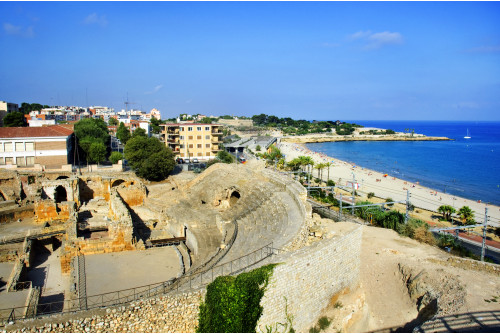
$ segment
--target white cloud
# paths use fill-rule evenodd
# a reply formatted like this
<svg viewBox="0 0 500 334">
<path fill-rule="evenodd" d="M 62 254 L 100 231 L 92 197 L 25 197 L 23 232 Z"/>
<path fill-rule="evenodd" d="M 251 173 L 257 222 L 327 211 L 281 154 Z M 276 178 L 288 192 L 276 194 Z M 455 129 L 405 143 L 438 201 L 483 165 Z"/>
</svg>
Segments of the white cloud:
<svg viewBox="0 0 500 334">
<path fill-rule="evenodd" d="M 377 49 L 387 45 L 397 45 L 403 43 L 403 36 L 398 32 L 390 32 L 388 31 L 372 33 L 369 29 L 368 31 L 360 31 L 355 33 L 348 36 L 348 39 L 353 40 L 359 40 L 365 42 L 365 49 Z"/>
<path fill-rule="evenodd" d="M 500 52 L 500 45 L 494 45 L 490 46 L 483 46 L 472 48 L 464 51 L 474 53 L 495 53 Z"/>
<path fill-rule="evenodd" d="M 87 25 L 95 24 L 99 25 L 103 27 L 107 25 L 108 22 L 105 15 L 98 15 L 97 13 L 93 13 L 89 15 L 83 20 L 84 24 L 89 24 Z"/>
<path fill-rule="evenodd" d="M 152 91 L 145 92 L 145 94 L 153 94 L 158 92 L 163 86 L 164 85 L 157 85 L 157 87 L 156 85 Z"/>
<path fill-rule="evenodd" d="M 369 31 L 360 31 L 353 34 L 349 35 L 349 39 L 351 39 L 353 40 L 365 38 L 371 35 L 371 31 L 367 30 Z"/>
<path fill-rule="evenodd" d="M 9 35 L 18 36 L 26 38 L 33 38 L 34 34 L 33 27 L 31 26 L 24 28 L 21 26 L 15 26 L 9 23 L 4 23 L 3 26 L 5 33 Z"/>
</svg>

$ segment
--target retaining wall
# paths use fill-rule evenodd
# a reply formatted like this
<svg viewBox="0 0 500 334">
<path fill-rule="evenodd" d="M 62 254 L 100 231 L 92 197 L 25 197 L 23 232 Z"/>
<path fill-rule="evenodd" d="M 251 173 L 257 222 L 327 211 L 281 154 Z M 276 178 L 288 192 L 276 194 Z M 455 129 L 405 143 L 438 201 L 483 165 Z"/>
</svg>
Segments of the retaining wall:
<svg viewBox="0 0 500 334">
<path fill-rule="evenodd" d="M 274 331 L 282 331 L 287 330 L 280 323 L 287 324 L 286 308 L 289 315 L 293 317 L 293 328 L 299 332 L 307 332 L 314 323 L 320 314 L 321 310 L 327 306 L 332 296 L 339 292 L 343 289 L 357 284 L 359 279 L 362 226 L 353 226 L 353 230 L 341 237 L 324 240 L 294 252 L 287 253 L 271 258 L 270 263 L 281 263 L 275 267 L 268 287 L 261 302 L 264 308 L 263 313 L 257 325 L 257 332 L 267 332 L 266 326 L 272 326 Z"/>
</svg>

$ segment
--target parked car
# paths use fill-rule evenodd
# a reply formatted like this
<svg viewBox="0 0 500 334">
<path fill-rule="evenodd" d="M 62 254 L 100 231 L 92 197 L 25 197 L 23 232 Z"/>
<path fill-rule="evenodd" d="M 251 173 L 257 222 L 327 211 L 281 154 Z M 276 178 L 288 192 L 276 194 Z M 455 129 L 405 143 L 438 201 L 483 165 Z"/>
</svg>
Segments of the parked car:
<svg viewBox="0 0 500 334">
<path fill-rule="evenodd" d="M 189 164 L 190 162 L 190 158 L 184 158 L 184 163 Z"/>
<path fill-rule="evenodd" d="M 198 159 L 197 158 L 193 158 L 192 161 L 192 163 L 199 163 Z"/>
<path fill-rule="evenodd" d="M 243 157 L 239 157 L 238 160 L 240 163 L 244 164 L 246 161 L 247 160 Z"/>
</svg>

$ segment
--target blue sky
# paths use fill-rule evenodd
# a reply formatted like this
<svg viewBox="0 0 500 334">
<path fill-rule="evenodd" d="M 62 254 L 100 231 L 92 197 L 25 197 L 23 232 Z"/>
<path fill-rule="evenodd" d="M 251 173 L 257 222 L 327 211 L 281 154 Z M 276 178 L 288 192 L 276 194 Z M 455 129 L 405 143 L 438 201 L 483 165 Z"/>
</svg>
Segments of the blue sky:
<svg viewBox="0 0 500 334">
<path fill-rule="evenodd" d="M 500 2 L 27 2 L 0 2 L 0 43 L 3 47 L 0 56 L 0 100 L 58 105 L 101 105 L 122 109 L 127 95 L 134 108 L 159 109 L 164 119 L 181 113 L 226 114 L 249 116 L 262 113 L 298 119 L 403 120 L 500 120 Z"/>
</svg>

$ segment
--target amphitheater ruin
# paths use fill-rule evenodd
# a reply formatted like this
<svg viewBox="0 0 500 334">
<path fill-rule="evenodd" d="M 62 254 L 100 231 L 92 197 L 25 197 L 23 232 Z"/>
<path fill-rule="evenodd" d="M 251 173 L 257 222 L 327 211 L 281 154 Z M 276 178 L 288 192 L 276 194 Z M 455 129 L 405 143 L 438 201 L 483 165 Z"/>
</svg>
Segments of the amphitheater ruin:
<svg viewBox="0 0 500 334">
<path fill-rule="evenodd" d="M 0 329 L 11 327 L 13 331 L 44 332 L 195 332 L 198 319 L 198 307 L 206 291 L 206 285 L 221 275 L 233 275 L 271 263 L 277 263 L 262 301 L 263 313 L 257 325 L 257 331 L 288 331 L 291 325 L 298 331 L 307 331 L 331 302 L 359 285 L 363 225 L 348 223 L 336 223 L 312 213 L 305 188 L 296 181 L 256 164 L 241 165 L 215 164 L 200 174 L 185 172 L 170 176 L 165 182 L 147 183 L 129 172 L 65 173 L 0 171 Z M 338 328 L 344 332 L 353 323 L 352 314 L 348 314 Z"/>
</svg>

